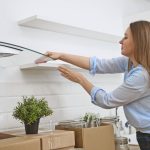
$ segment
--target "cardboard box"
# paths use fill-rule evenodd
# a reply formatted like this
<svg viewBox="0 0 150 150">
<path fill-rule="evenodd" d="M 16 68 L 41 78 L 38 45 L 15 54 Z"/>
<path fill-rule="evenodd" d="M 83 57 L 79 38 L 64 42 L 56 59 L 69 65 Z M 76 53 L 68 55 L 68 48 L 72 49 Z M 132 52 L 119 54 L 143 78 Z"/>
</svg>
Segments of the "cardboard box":
<svg viewBox="0 0 150 150">
<path fill-rule="evenodd" d="M 130 150 L 140 150 L 140 149 L 139 145 L 135 145 L 129 144 L 129 146 Z"/>
<path fill-rule="evenodd" d="M 42 150 L 54 150 L 62 148 L 71 147 L 71 146 L 74 147 L 75 145 L 75 141 L 74 132 L 72 131 L 64 131 L 58 130 L 54 132 L 43 136 L 41 138 L 42 146 Z"/>
<path fill-rule="evenodd" d="M 8 139 L 9 138 L 16 137 L 16 136 L 8 134 L 0 133 L 0 139 Z"/>
<path fill-rule="evenodd" d="M 18 130 L 13 131 L 5 132 L 7 134 L 11 134 L 9 135 L 24 137 L 36 139 L 40 139 L 41 143 L 41 150 L 57 150 L 62 149 L 66 150 L 70 150 L 71 148 L 75 146 L 75 139 L 74 132 L 72 131 L 68 131 L 58 130 L 46 132 L 42 132 L 38 134 L 34 134 L 26 135 L 24 132 L 24 130 Z"/>
<path fill-rule="evenodd" d="M 69 147 L 65 148 L 57 149 L 58 150 L 75 150 L 74 147 Z"/>
<path fill-rule="evenodd" d="M 0 141 L 0 150 L 38 150 L 42 149 L 40 147 L 40 140 L 38 139 L 34 139 L 22 137 L 12 137 L 14 138 L 2 139 Z"/>
<path fill-rule="evenodd" d="M 59 129 L 75 131 L 75 147 L 78 148 L 84 148 L 86 150 L 115 150 L 115 146 L 114 133 L 113 126 L 110 124 L 105 124 L 103 123 L 102 125 L 98 127 L 86 128 L 66 128 L 63 126 L 58 125 L 57 124 L 56 129 Z"/>
</svg>

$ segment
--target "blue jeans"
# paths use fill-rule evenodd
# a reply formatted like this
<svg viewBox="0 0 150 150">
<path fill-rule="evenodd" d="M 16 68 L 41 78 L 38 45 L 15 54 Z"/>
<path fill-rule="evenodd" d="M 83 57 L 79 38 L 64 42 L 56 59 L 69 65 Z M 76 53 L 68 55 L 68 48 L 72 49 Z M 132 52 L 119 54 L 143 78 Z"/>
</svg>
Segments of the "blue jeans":
<svg viewBox="0 0 150 150">
<path fill-rule="evenodd" d="M 141 150 L 150 150 L 150 134 L 146 133 L 143 133 L 139 131 L 137 132 L 136 133 L 137 140 L 139 144 Z"/>
</svg>

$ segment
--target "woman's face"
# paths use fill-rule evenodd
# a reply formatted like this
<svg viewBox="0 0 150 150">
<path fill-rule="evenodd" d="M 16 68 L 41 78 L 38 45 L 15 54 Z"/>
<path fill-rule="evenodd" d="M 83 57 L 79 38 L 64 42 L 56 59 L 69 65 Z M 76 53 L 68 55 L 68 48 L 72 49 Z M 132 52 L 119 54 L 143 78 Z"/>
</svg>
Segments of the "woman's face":
<svg viewBox="0 0 150 150">
<path fill-rule="evenodd" d="M 127 28 L 126 33 L 125 31 L 124 38 L 119 42 L 121 45 L 121 51 L 122 55 L 126 56 L 132 59 L 133 57 L 134 59 L 134 44 L 131 32 L 130 28 Z"/>
</svg>

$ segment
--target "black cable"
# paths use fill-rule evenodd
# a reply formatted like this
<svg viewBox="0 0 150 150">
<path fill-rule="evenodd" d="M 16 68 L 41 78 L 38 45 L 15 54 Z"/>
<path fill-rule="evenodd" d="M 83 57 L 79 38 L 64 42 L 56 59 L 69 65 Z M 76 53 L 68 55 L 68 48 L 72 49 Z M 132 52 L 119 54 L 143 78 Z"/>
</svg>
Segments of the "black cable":
<svg viewBox="0 0 150 150">
<path fill-rule="evenodd" d="M 0 44 L 0 46 L 1 46 L 14 49 L 20 51 L 24 51 L 18 48 L 6 45 L 4 45 Z"/>
<path fill-rule="evenodd" d="M 33 52 L 37 53 L 44 56 L 48 57 L 48 56 L 44 54 L 34 50 L 21 46 L 14 44 L 9 43 L 0 41 L 0 46 L 2 46 L 14 49 L 19 51 L 23 51 L 23 49 Z"/>
</svg>

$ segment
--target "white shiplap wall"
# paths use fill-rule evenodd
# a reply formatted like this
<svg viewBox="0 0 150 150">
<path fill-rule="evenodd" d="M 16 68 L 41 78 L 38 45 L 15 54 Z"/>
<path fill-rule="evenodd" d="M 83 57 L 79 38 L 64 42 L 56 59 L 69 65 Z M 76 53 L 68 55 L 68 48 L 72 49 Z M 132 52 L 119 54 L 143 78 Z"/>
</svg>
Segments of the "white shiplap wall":
<svg viewBox="0 0 150 150">
<path fill-rule="evenodd" d="M 38 14 L 48 17 L 54 21 L 80 26 L 103 32 L 104 31 L 113 34 L 121 34 L 122 29 L 121 27 L 122 23 L 120 11 L 118 6 L 117 0 L 111 5 L 107 5 L 108 1 L 103 1 L 103 5 L 99 5 L 102 9 L 98 8 L 99 0 L 95 0 L 95 3 L 88 1 L 70 1 L 61 0 L 61 4 L 57 5 L 58 0 L 53 1 L 45 0 L 44 2 L 41 0 L 30 0 L 30 2 L 23 0 L 14 0 L 12 1 L 6 0 L 0 2 L 0 17 L 1 21 L 0 38 L 3 41 L 10 42 L 34 49 L 43 52 L 50 50 L 65 52 L 88 56 L 96 56 L 108 58 L 120 55 L 120 48 L 118 43 L 109 43 L 91 39 L 51 32 L 17 26 L 17 21 L 26 17 Z M 0 63 L 0 86 L 0 130 L 5 130 L 24 126 L 17 120 L 13 119 L 12 112 L 18 101 L 20 101 L 22 96 L 28 96 L 33 95 L 37 97 L 46 97 L 49 103 L 49 106 L 54 110 L 54 114 L 52 116 L 41 119 L 41 125 L 48 123 L 51 118 L 56 122 L 60 120 L 78 118 L 86 112 L 99 112 L 102 116 L 107 115 L 111 115 L 115 112 L 111 110 L 104 110 L 90 103 L 90 97 L 78 84 L 68 81 L 59 75 L 58 71 L 44 70 L 33 70 L 23 71 L 19 69 L 20 65 L 33 62 L 39 56 L 32 53 L 23 52 L 17 56 L 14 56 L 10 58 L 1 58 Z M 114 75 L 96 75 L 95 77 L 89 76 L 88 72 L 81 71 L 86 77 L 96 85 L 110 91 L 119 85 L 122 79 L 122 75 L 118 74 Z M 108 6 L 111 13 L 107 13 Z M 92 11 L 88 11 L 91 6 Z M 106 18 L 102 17 L 105 13 Z M 99 13 L 99 20 L 98 18 Z"/>
<path fill-rule="evenodd" d="M 3 77 L 3 82 L 1 79 L 0 86 L 0 103 L 1 101 L 0 109 L 0 113 L 1 129 L 15 128 L 23 126 L 19 122 L 12 118 L 12 113 L 13 109 L 18 101 L 20 101 L 22 96 L 26 95 L 27 96 L 34 95 L 37 97 L 45 97 L 48 101 L 49 105 L 54 111 L 53 117 L 47 117 L 41 120 L 41 124 L 48 123 L 50 119 L 56 120 L 56 122 L 60 120 L 67 119 L 77 118 L 81 116 L 86 112 L 94 112 L 99 113 L 103 116 L 112 114 L 109 110 L 100 109 L 100 108 L 90 103 L 90 96 L 77 84 L 71 82 L 65 79 L 59 75 L 57 71 L 53 71 L 33 70 L 21 71 L 18 67 L 14 67 L 10 67 L 1 69 L 2 73 L 2 77 L 5 73 L 5 77 Z M 89 76 L 87 72 L 80 72 L 85 74 L 88 79 L 92 81 L 95 85 L 100 86 L 107 90 L 110 90 L 116 87 L 119 83 L 120 75 L 97 75 L 94 77 Z"/>
</svg>

